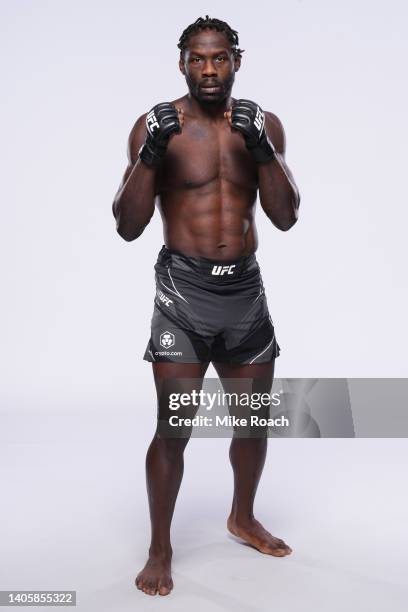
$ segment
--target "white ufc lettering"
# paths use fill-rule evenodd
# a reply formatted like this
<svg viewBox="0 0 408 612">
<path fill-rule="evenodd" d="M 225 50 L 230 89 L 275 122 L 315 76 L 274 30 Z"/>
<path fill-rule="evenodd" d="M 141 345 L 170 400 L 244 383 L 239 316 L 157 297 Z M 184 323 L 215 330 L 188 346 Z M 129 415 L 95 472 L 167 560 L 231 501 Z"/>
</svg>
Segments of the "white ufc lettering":
<svg viewBox="0 0 408 612">
<path fill-rule="evenodd" d="M 162 302 L 168 307 L 174 302 L 164 294 L 161 290 L 157 290 L 157 294 L 160 301 Z"/>
<path fill-rule="evenodd" d="M 231 275 L 235 272 L 233 272 L 233 268 L 235 268 L 236 264 L 232 264 L 234 265 L 224 266 L 220 266 L 214 265 L 211 274 L 214 275 L 222 275 L 227 274 Z"/>
<path fill-rule="evenodd" d="M 262 131 L 264 123 L 264 115 L 260 108 L 258 106 L 257 108 L 257 112 L 254 121 L 255 126 L 256 126 L 260 133 Z"/>
<path fill-rule="evenodd" d="M 146 124 L 149 131 L 152 132 L 154 128 L 159 128 L 159 125 L 155 116 L 154 111 L 155 110 L 151 110 L 148 114 L 146 118 Z"/>
</svg>

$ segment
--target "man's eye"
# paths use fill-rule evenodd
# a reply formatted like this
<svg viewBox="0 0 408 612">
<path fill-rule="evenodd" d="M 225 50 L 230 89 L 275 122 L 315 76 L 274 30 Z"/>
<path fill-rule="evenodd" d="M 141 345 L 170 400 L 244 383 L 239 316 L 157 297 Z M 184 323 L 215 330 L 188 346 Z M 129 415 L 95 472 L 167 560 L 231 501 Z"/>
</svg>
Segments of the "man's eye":
<svg viewBox="0 0 408 612">
<path fill-rule="evenodd" d="M 201 59 L 196 57 L 191 60 L 196 63 L 200 61 L 200 60 Z"/>
<path fill-rule="evenodd" d="M 218 58 L 217 56 L 217 61 L 221 61 L 219 62 L 225 61 L 226 58 L 223 56 L 219 56 Z"/>
</svg>

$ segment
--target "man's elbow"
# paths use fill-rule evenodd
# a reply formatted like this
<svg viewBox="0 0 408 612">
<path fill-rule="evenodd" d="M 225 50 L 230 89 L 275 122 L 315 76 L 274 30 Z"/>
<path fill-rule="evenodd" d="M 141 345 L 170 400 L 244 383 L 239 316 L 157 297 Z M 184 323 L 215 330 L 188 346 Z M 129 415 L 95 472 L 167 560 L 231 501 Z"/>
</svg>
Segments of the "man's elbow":
<svg viewBox="0 0 408 612">
<path fill-rule="evenodd" d="M 291 220 L 284 224 L 281 224 L 279 227 L 280 230 L 285 232 L 292 228 L 294 226 L 298 219 L 299 218 L 295 217 L 291 219 Z"/>
<path fill-rule="evenodd" d="M 145 226 L 142 227 L 132 231 L 132 232 L 127 231 L 122 228 L 118 224 L 117 228 L 117 232 L 125 241 L 130 242 L 140 237 L 143 232 L 145 228 Z"/>
<path fill-rule="evenodd" d="M 298 220 L 299 212 L 298 214 L 298 209 L 297 207 L 293 209 L 293 213 L 291 214 L 289 218 L 288 218 L 283 221 L 281 220 L 279 224 L 278 225 L 278 229 L 285 232 L 292 228 Z"/>
<path fill-rule="evenodd" d="M 119 206 L 115 200 L 112 207 L 112 211 L 116 221 L 116 230 L 120 237 L 124 239 L 125 241 L 130 242 L 138 238 L 143 232 L 147 224 L 136 226 L 133 225 L 133 227 L 129 228 L 129 223 L 124 221 L 124 219 L 121 219 L 121 212 Z"/>
<path fill-rule="evenodd" d="M 300 195 L 297 193 L 295 198 L 292 202 L 292 210 L 289 218 L 281 225 L 283 226 L 279 228 L 283 231 L 287 231 L 293 227 L 297 221 L 299 216 Z"/>
</svg>

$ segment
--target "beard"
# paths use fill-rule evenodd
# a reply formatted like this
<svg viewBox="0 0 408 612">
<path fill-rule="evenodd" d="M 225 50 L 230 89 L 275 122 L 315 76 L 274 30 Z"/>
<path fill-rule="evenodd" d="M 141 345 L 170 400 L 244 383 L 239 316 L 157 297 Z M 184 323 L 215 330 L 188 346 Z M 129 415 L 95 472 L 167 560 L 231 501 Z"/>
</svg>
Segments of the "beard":
<svg viewBox="0 0 408 612">
<path fill-rule="evenodd" d="M 235 78 L 235 74 L 234 71 L 231 75 L 222 81 L 216 80 L 216 86 L 220 88 L 218 92 L 210 94 L 205 92 L 201 86 L 206 84 L 206 81 L 202 81 L 198 82 L 193 80 L 189 75 L 185 75 L 187 85 L 190 92 L 193 97 L 202 104 L 218 104 L 225 100 L 230 94 Z M 209 82 L 214 83 L 214 80 Z"/>
</svg>

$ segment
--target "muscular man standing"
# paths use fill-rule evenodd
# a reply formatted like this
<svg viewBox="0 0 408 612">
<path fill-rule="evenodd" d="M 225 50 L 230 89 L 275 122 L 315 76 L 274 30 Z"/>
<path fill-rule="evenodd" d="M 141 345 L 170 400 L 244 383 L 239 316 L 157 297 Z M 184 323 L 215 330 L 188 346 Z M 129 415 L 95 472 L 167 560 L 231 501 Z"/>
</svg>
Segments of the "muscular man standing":
<svg viewBox="0 0 408 612">
<path fill-rule="evenodd" d="M 270 391 L 274 373 L 274 361 L 279 351 L 256 256 L 257 236 L 254 218 L 257 193 L 263 210 L 278 230 L 287 231 L 297 220 L 300 197 L 291 173 L 285 162 L 285 138 L 282 124 L 274 114 L 264 111 L 252 100 L 231 98 L 235 74 L 240 68 L 242 52 L 236 31 L 224 22 L 205 16 L 184 30 L 178 45 L 180 52 L 179 67 L 186 80 L 189 93 L 174 101 L 161 103 L 137 120 L 129 139 L 129 163 L 113 205 L 118 234 L 128 242 L 138 238 L 149 223 L 157 203 L 163 221 L 165 246 L 160 250 L 155 269 L 157 289 L 151 326 L 151 336 L 143 359 L 151 362 L 158 396 L 158 422 L 168 417 L 168 396 L 162 392 L 164 382 L 182 380 L 183 392 L 191 379 L 192 390 L 203 377 L 211 361 L 223 383 L 236 378 L 251 379 Z M 148 561 L 136 579 L 136 586 L 147 594 L 167 595 L 172 590 L 170 526 L 183 472 L 183 453 L 189 437 L 175 438 L 161 435 L 158 427 L 147 453 L 146 473 L 152 532 Z M 276 556 L 286 556 L 292 551 L 284 541 L 271 535 L 254 517 L 253 506 L 256 491 L 266 457 L 267 437 L 232 437 L 230 457 L 234 475 L 234 492 L 231 511 L 227 523 L 229 531 L 262 552 Z"/>
</svg>

